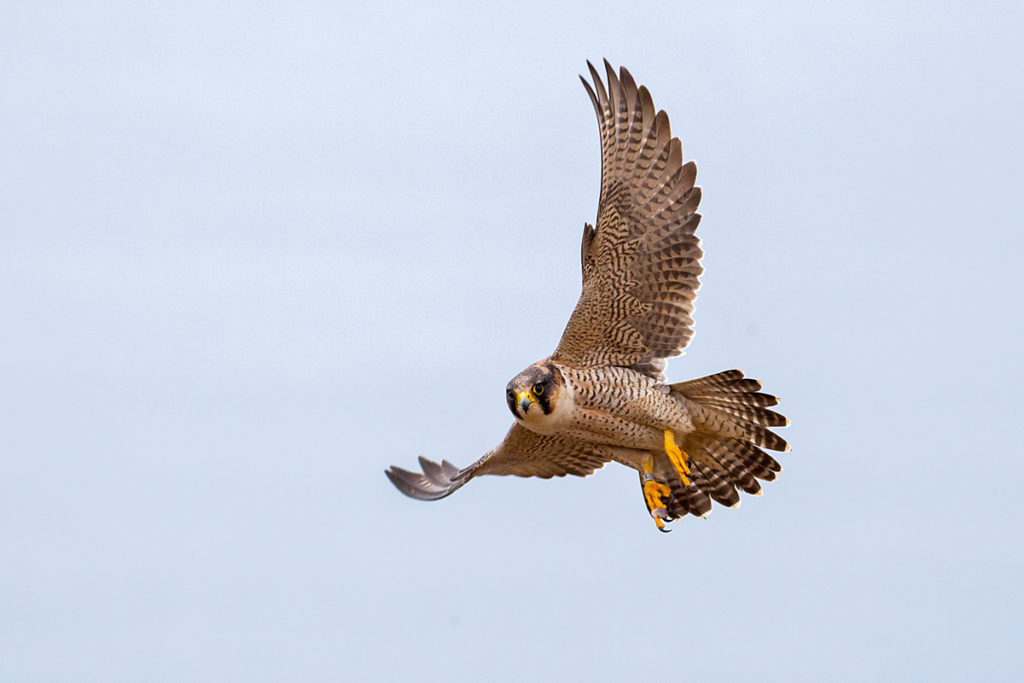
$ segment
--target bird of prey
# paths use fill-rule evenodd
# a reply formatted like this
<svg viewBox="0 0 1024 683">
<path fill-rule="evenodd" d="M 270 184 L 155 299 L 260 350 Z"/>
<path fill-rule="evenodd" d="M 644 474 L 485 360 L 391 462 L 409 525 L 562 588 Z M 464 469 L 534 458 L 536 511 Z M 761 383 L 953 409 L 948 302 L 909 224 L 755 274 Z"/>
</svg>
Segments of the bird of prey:
<svg viewBox="0 0 1024 683">
<path fill-rule="evenodd" d="M 680 140 L 671 135 L 668 115 L 655 108 L 650 93 L 623 67 L 617 72 L 605 61 L 607 88 L 594 66 L 587 62 L 593 85 L 581 77 L 597 115 L 601 143 L 602 175 L 596 226 L 585 224 L 581 241 L 582 293 L 554 353 L 519 372 L 506 386 L 507 406 L 516 420 L 502 442 L 462 470 L 445 460 L 438 464 L 420 456 L 421 473 L 392 466 L 385 474 L 402 493 L 424 501 L 444 498 L 479 475 L 588 476 L 611 460 L 637 470 L 646 507 L 658 528 L 688 514 L 706 517 L 714 501 L 733 508 L 741 503 L 737 489 L 760 496 L 760 481 L 773 481 L 782 467 L 764 450 L 789 451 L 788 443 L 768 428 L 789 425 L 788 419 L 770 409 L 779 399 L 760 391 L 761 383 L 735 369 L 680 383 L 665 383 L 667 358 L 680 355 L 692 337 L 692 312 L 702 270 L 700 241 L 694 233 L 702 217 L 696 212 L 701 196 L 693 160 L 684 164 Z"/>
</svg>

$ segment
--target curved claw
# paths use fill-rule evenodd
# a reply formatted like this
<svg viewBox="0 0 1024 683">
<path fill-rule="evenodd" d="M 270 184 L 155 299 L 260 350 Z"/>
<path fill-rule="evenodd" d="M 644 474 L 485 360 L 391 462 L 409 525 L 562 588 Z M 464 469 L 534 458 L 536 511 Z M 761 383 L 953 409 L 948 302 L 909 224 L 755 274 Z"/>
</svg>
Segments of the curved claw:
<svg viewBox="0 0 1024 683">
<path fill-rule="evenodd" d="M 663 522 L 670 522 L 673 518 L 668 513 L 666 507 L 658 507 L 650 511 L 651 515 L 655 520 L 659 531 L 666 533 L 670 532 L 672 530 L 664 526 Z M 660 520 L 662 523 L 658 523 Z"/>
</svg>

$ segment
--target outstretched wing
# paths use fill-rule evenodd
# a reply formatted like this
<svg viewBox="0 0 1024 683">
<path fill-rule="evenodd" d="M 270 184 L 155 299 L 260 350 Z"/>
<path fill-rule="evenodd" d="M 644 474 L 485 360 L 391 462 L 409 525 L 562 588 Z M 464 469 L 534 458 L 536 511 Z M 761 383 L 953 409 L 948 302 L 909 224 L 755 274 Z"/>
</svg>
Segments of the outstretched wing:
<svg viewBox="0 0 1024 683">
<path fill-rule="evenodd" d="M 552 360 L 576 366 L 614 365 L 634 368 L 660 380 L 668 357 L 679 355 L 692 337 L 692 310 L 702 268 L 699 261 L 703 255 L 695 232 L 701 217 L 696 212 L 701 196 L 700 187 L 695 187 L 696 167 L 692 161 L 683 165 L 681 142 L 672 136 L 666 112 L 656 110 L 647 88 L 637 86 L 628 71 L 621 67 L 618 78 L 606 60 L 607 91 L 594 67 L 588 63 L 594 86 L 582 79 L 595 108 L 600 130 L 602 154 L 602 181 L 596 228 L 585 226 L 582 248 L 583 287 L 581 295 Z"/>
<path fill-rule="evenodd" d="M 467 467 L 460 469 L 445 460 L 438 464 L 420 456 L 419 461 L 423 472 L 414 472 L 393 466 L 384 473 L 401 492 L 411 497 L 424 500 L 436 500 L 448 496 L 474 477 L 485 474 L 548 477 L 568 475 L 587 476 L 611 460 L 611 454 L 602 446 L 564 437 L 539 435 L 515 423 L 501 444 Z"/>
</svg>

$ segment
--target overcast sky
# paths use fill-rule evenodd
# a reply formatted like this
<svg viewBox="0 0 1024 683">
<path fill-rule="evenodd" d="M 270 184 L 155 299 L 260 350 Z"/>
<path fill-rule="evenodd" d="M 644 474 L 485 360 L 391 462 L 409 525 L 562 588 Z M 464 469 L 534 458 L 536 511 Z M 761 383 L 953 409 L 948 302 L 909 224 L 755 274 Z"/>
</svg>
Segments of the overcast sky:
<svg viewBox="0 0 1024 683">
<path fill-rule="evenodd" d="M 0 672 L 5 681 L 676 680 L 1007 680 L 1019 676 L 1024 625 L 1020 425 L 1022 256 L 1022 12 L 1020 3 L 610 3 L 485 9 L 482 3 L 389 5 L 339 2 L 275 6 L 244 3 L 10 3 L 0 24 Z M 407 500 L 382 475 L 386 465 L 414 466 L 417 455 L 467 464 L 500 440 L 511 421 L 503 397 L 506 380 L 553 350 L 579 292 L 579 236 L 596 211 L 600 152 L 594 113 L 576 74 L 605 56 L 647 85 L 699 170 L 705 267 L 693 344 L 667 371 L 672 382 L 738 366 L 763 381 L 792 421 L 783 475 L 762 496 L 656 533 L 633 472 L 614 464 L 587 479 L 482 478 L 437 504 Z"/>
</svg>

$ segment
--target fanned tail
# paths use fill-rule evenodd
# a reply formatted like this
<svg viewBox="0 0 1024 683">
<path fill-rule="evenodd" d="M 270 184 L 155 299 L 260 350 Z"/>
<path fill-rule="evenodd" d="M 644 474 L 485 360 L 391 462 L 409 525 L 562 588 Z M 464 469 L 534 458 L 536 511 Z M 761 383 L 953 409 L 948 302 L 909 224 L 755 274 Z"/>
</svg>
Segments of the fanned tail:
<svg viewBox="0 0 1024 683">
<path fill-rule="evenodd" d="M 688 435 L 681 445 L 690 458 L 690 488 L 678 480 L 668 482 L 672 491 L 669 513 L 675 517 L 690 514 L 704 516 L 711 510 L 712 500 L 726 506 L 737 507 L 741 501 L 737 489 L 753 495 L 761 495 L 760 481 L 773 481 L 782 470 L 781 465 L 763 449 L 784 452 L 790 450 L 789 444 L 769 428 L 789 425 L 788 418 L 768 408 L 778 403 L 777 397 L 761 392 L 761 382 L 748 378 L 739 370 L 730 370 L 701 378 L 671 385 L 672 392 L 687 401 L 696 431 Z"/>
</svg>

